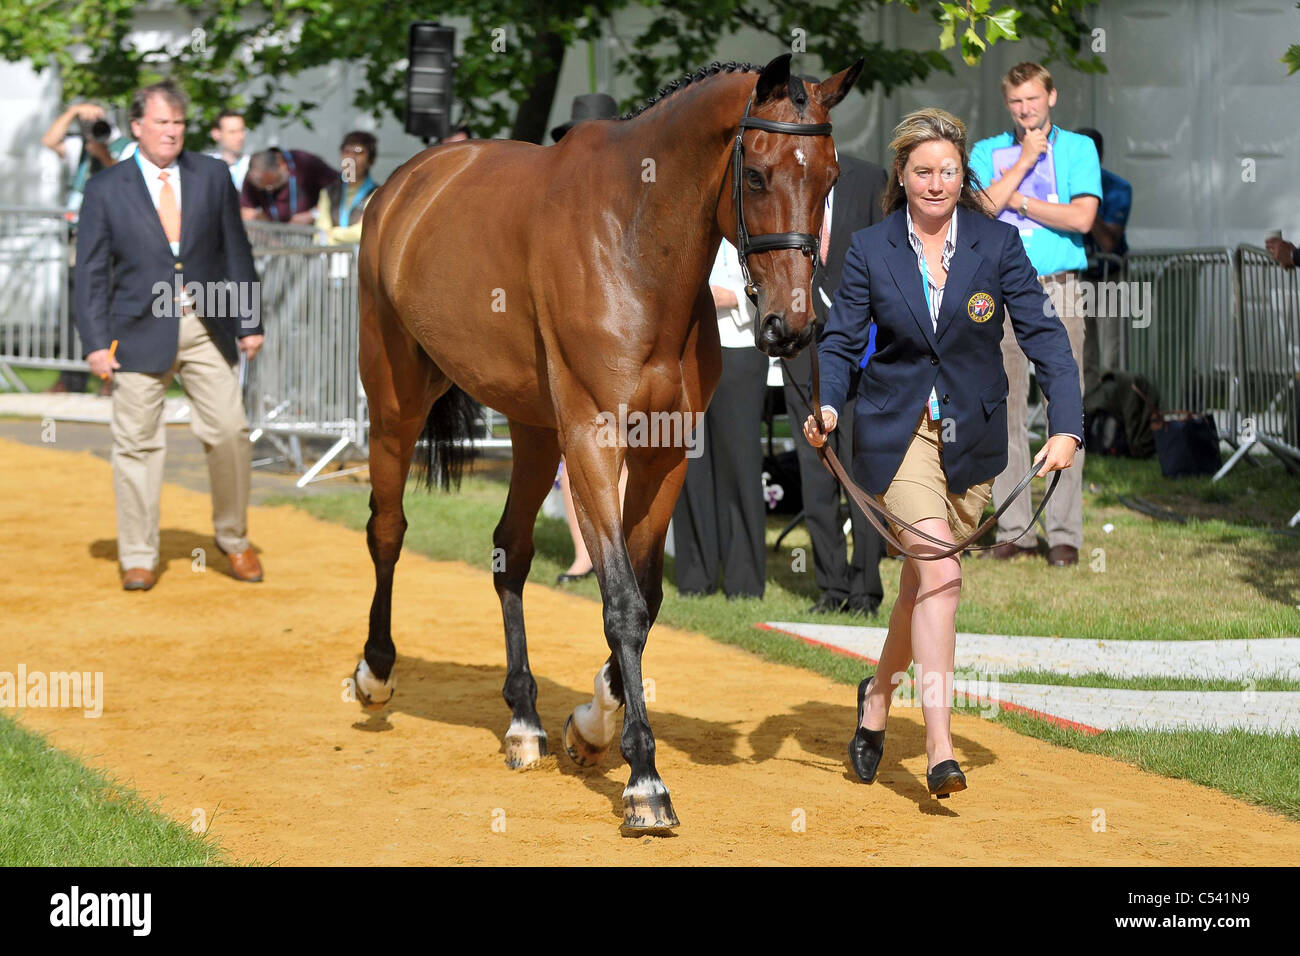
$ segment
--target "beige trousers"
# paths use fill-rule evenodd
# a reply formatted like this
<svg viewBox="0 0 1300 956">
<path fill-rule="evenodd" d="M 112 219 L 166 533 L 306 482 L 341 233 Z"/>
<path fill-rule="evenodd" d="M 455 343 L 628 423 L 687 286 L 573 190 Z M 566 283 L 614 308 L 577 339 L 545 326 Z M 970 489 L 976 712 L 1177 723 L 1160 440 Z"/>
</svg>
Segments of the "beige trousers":
<svg viewBox="0 0 1300 956">
<path fill-rule="evenodd" d="M 1000 507 L 1027 471 L 1031 461 L 1027 435 L 1028 361 L 1016 340 L 1008 318 L 1002 341 L 1003 360 L 1009 383 L 1007 406 L 1008 440 L 1008 466 L 993 482 L 994 505 Z M 1048 546 L 1067 545 L 1082 549 L 1082 479 L 1085 454 L 1080 447 L 1071 467 L 1060 472 L 1060 481 L 1044 512 L 1046 522 Z M 1073 356 L 1080 369 L 1080 389 L 1083 385 L 1084 317 L 1077 301 L 1081 284 L 1051 277 L 1039 278 L 1066 330 Z M 1017 542 L 1021 547 L 1033 547 L 1035 538 L 1028 531 L 1033 512 L 1030 495 L 1027 490 L 1017 498 L 999 520 L 997 534 L 1000 543 L 1026 535 Z M 1074 293 L 1067 296 L 1067 288 Z"/>
<path fill-rule="evenodd" d="M 171 369 L 161 374 L 118 372 L 114 377 L 111 429 L 113 443 L 112 460 L 117 517 L 119 562 L 123 570 L 138 568 L 155 569 L 159 558 L 159 506 L 165 454 L 164 396 L 173 378 L 178 372 L 191 405 L 191 429 L 205 446 L 211 484 L 212 510 L 217 545 L 230 554 L 248 550 L 247 519 L 251 465 L 251 444 L 236 368 L 227 363 L 198 317 L 188 314 L 180 318 L 178 350 Z"/>
</svg>

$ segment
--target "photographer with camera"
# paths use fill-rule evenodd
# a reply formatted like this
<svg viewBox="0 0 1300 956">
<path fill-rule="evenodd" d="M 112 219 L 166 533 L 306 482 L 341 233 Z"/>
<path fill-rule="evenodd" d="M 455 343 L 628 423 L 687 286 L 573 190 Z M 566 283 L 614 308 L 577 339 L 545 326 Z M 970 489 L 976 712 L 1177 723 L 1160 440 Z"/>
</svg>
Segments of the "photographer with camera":
<svg viewBox="0 0 1300 956">
<path fill-rule="evenodd" d="M 135 143 L 129 136 L 121 135 L 115 138 L 104 108 L 92 103 L 80 103 L 71 106 L 53 122 L 42 138 L 42 143 L 64 159 L 68 158 L 65 140 L 74 135 L 81 138 L 80 154 L 66 200 L 66 208 L 73 225 L 70 252 L 75 249 L 75 216 L 79 212 L 86 183 L 96 173 L 130 156 L 134 151 Z M 85 392 L 89 373 L 64 370 L 50 392 Z M 68 300 L 70 305 L 65 333 L 70 336 L 75 319 L 71 306 L 74 299 L 72 284 L 74 262 L 70 261 L 68 275 Z M 104 383 L 99 391 L 107 395 L 108 384 Z M 74 121 L 78 127 L 73 130 Z"/>
<path fill-rule="evenodd" d="M 71 213 L 79 210 L 86 181 L 96 173 L 130 156 L 135 145 L 128 135 L 113 136 L 113 129 L 103 108 L 91 102 L 71 105 L 50 127 L 42 138 L 42 143 L 63 158 L 67 156 L 65 141 L 70 135 L 79 135 L 82 140 L 81 154 L 68 196 L 67 207 Z M 79 124 L 75 134 L 70 131 L 74 120 Z"/>
</svg>

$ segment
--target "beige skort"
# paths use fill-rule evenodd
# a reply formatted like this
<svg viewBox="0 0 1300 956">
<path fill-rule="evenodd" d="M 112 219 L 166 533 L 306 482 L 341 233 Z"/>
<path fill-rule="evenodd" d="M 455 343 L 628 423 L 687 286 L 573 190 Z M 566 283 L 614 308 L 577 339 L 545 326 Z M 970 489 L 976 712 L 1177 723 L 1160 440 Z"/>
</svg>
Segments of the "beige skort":
<svg viewBox="0 0 1300 956">
<path fill-rule="evenodd" d="M 977 528 L 984 509 L 991 499 L 993 479 L 971 487 L 962 495 L 950 494 L 942 465 L 941 421 L 932 421 L 927 413 L 923 411 L 897 473 L 884 494 L 875 496 L 877 501 L 899 518 L 913 525 L 926 518 L 947 518 L 955 542 L 963 540 Z M 891 530 L 897 538 L 901 534 L 901 528 L 891 521 Z M 891 556 L 900 553 L 891 545 L 889 551 Z"/>
</svg>

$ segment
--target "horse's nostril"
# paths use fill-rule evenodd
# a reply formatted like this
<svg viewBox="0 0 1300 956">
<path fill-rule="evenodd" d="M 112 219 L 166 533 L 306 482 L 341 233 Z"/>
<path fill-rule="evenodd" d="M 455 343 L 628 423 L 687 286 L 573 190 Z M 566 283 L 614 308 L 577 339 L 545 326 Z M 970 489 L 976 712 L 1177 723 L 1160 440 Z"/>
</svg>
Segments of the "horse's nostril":
<svg viewBox="0 0 1300 956">
<path fill-rule="evenodd" d="M 785 337 L 784 321 L 782 316 L 774 313 L 766 315 L 761 324 L 761 330 L 763 338 L 770 342 L 775 342 Z"/>
</svg>

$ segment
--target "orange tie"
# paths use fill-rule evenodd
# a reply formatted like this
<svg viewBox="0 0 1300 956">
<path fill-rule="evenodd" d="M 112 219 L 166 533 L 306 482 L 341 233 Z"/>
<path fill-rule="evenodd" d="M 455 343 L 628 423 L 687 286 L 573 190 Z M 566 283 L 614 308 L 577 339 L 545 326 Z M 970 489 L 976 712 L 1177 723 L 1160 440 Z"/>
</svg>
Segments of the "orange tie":
<svg viewBox="0 0 1300 956">
<path fill-rule="evenodd" d="M 829 208 L 824 216 L 820 237 L 820 260 L 823 265 L 826 263 L 829 251 L 830 233 L 830 215 Z"/>
<path fill-rule="evenodd" d="M 181 230 L 181 216 L 173 188 L 168 181 L 169 172 L 164 170 L 159 172 L 159 177 L 163 184 L 160 193 L 158 212 L 168 242 L 179 242 Z"/>
</svg>

